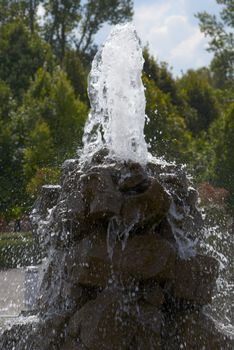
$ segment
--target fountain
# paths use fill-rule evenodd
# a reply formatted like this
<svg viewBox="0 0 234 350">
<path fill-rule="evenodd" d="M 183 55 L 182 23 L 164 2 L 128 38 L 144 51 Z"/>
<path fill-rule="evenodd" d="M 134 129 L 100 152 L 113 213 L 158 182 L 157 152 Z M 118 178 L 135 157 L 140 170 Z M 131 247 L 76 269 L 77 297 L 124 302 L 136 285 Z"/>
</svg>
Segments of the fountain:
<svg viewBox="0 0 234 350">
<path fill-rule="evenodd" d="M 197 193 L 182 168 L 154 158 L 148 153 L 143 131 L 145 118 L 145 99 L 141 76 L 143 60 L 138 38 L 132 24 L 115 27 L 105 45 L 95 57 L 89 79 L 89 94 L 92 108 L 84 132 L 84 146 L 77 159 L 65 161 L 62 167 L 61 185 L 44 187 L 32 213 L 33 227 L 48 255 L 40 282 L 35 315 L 22 318 L 6 330 L 0 339 L 0 349 L 33 350 L 59 349 L 64 350 L 102 350 L 213 349 L 233 349 L 233 339 L 218 328 L 216 323 L 204 312 L 204 306 L 210 304 L 220 265 L 213 257 L 199 254 L 195 249 L 202 227 L 202 218 L 197 206 Z"/>
<path fill-rule="evenodd" d="M 141 74 L 143 66 L 143 58 L 139 40 L 133 27 L 129 24 L 124 26 L 116 26 L 112 31 L 105 45 L 98 53 L 93 61 L 92 68 L 89 78 L 89 95 L 92 109 L 87 122 L 83 139 L 84 143 L 83 155 L 84 161 L 89 160 L 93 153 L 106 147 L 109 152 L 109 156 L 117 160 L 131 160 L 143 164 L 147 162 L 148 156 L 147 147 L 144 137 L 145 111 L 145 104 L 144 87 L 141 80 Z"/>
</svg>

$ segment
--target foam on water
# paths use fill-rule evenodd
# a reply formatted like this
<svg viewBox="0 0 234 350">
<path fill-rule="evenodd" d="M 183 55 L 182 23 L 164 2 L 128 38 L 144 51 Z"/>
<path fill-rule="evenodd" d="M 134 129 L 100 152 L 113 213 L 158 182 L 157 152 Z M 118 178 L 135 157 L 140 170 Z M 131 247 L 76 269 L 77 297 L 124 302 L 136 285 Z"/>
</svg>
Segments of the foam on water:
<svg viewBox="0 0 234 350">
<path fill-rule="evenodd" d="M 145 114 L 145 103 L 144 87 L 141 78 L 142 70 L 144 61 L 139 39 L 133 25 L 129 23 L 128 24 L 115 26 L 104 45 L 98 52 L 93 60 L 92 67 L 89 77 L 89 86 L 88 90 L 91 106 L 91 111 L 87 122 L 85 126 L 83 141 L 84 146 L 83 151 L 82 158 L 86 161 L 91 159 L 94 153 L 104 148 L 108 149 L 110 157 L 120 160 L 131 160 L 143 164 L 147 162 L 149 156 L 144 136 Z"/>
</svg>

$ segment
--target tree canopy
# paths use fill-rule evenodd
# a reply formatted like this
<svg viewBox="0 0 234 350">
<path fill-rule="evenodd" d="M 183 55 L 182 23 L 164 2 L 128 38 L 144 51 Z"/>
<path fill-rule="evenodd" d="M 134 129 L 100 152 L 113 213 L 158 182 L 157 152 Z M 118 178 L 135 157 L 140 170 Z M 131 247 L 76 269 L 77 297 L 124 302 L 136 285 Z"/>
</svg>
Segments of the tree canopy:
<svg viewBox="0 0 234 350">
<path fill-rule="evenodd" d="M 129 0 L 106 0 L 102 1 L 90 0 L 85 1 L 69 0 L 45 0 L 44 4 L 46 12 L 46 23 L 44 28 L 45 38 L 49 42 L 59 58 L 61 63 L 65 55 L 65 51 L 69 44 L 74 44 L 79 52 L 88 53 L 92 48 L 94 36 L 103 25 L 105 23 L 114 24 L 121 23 L 132 18 L 133 12 L 133 1 Z"/>
<path fill-rule="evenodd" d="M 0 5 L 0 217 L 9 220 L 17 213 L 28 211 L 40 190 L 40 186 L 46 183 L 57 183 L 60 175 L 59 167 L 66 158 L 76 157 L 76 148 L 82 145 L 83 128 L 89 109 L 89 103 L 87 93 L 87 78 L 90 67 L 90 62 L 96 50 L 94 36 L 105 23 L 113 24 L 128 21 L 133 16 L 133 1 L 127 0 L 82 1 L 66 0 L 1 0 Z M 149 48 L 144 49 L 145 60 L 143 78 L 147 103 L 146 107 L 147 121 L 145 128 L 145 136 L 151 152 L 155 155 L 182 164 L 186 163 L 196 183 L 222 187 L 227 194 L 228 206 L 234 210 L 234 172 L 233 151 L 234 147 L 233 64 L 233 0 L 216 0 L 221 6 L 220 17 L 205 13 L 198 13 L 201 29 L 210 39 L 209 49 L 214 55 L 210 66 L 188 71 L 179 78 L 174 77 L 167 63 L 156 60 L 150 53 Z M 40 21 L 38 14 L 39 7 L 43 16 Z"/>
<path fill-rule="evenodd" d="M 222 5 L 220 13 L 220 18 L 214 15 L 210 14 L 206 12 L 201 12 L 197 14 L 200 24 L 201 31 L 205 33 L 206 36 L 210 38 L 208 50 L 214 53 L 214 57 L 211 66 L 212 71 L 215 73 L 215 81 L 218 87 L 223 87 L 227 85 L 233 85 L 234 81 L 234 32 L 233 33 L 234 25 L 234 5 L 233 0 L 217 0 L 218 4 Z"/>
</svg>

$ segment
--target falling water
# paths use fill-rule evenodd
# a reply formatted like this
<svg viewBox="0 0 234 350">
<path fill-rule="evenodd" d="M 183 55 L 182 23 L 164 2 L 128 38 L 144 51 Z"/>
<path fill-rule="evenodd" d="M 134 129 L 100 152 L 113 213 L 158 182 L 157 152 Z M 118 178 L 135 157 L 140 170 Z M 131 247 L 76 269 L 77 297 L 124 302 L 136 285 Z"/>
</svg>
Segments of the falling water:
<svg viewBox="0 0 234 350">
<path fill-rule="evenodd" d="M 146 163 L 148 157 L 147 146 L 144 136 L 145 112 L 145 101 L 144 88 L 141 77 L 144 60 L 142 55 L 142 51 L 138 37 L 132 24 L 127 24 L 123 25 L 117 25 L 112 31 L 104 46 L 99 50 L 94 59 L 89 77 L 89 95 L 91 106 L 91 111 L 87 122 L 85 128 L 83 140 L 84 145 L 83 154 L 83 159 L 90 161 L 94 153 L 104 148 L 108 149 L 110 157 L 122 160 L 130 160 L 138 162 L 142 164 Z"/>
<path fill-rule="evenodd" d="M 233 265 L 234 243 L 233 233 L 231 231 L 231 227 L 227 228 L 222 225 L 210 225 L 205 226 L 202 233 L 200 250 L 201 249 L 202 253 L 212 256 L 218 260 L 220 265 L 220 270 L 219 277 L 216 284 L 215 292 L 213 297 L 212 304 L 206 307 L 206 312 L 214 319 L 215 319 L 219 327 L 228 333 L 234 335 L 234 286 Z"/>
</svg>

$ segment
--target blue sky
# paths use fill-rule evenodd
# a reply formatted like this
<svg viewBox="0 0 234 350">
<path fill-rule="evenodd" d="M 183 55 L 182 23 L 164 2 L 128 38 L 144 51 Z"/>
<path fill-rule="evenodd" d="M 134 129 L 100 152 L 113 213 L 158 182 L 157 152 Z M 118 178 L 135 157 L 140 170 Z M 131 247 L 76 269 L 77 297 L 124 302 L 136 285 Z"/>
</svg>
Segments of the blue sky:
<svg viewBox="0 0 234 350">
<path fill-rule="evenodd" d="M 141 39 L 143 44 L 148 43 L 151 53 L 160 61 L 166 61 L 173 70 L 174 75 L 178 75 L 190 68 L 198 68 L 202 66 L 208 65 L 211 59 L 212 55 L 206 51 L 207 44 L 207 40 L 199 30 L 198 21 L 193 15 L 200 11 L 206 11 L 217 15 L 220 11 L 220 7 L 215 0 L 134 0 L 134 22 L 138 33 Z M 104 41 L 110 31 L 110 27 L 105 26 L 96 37 L 98 43 Z"/>
</svg>

